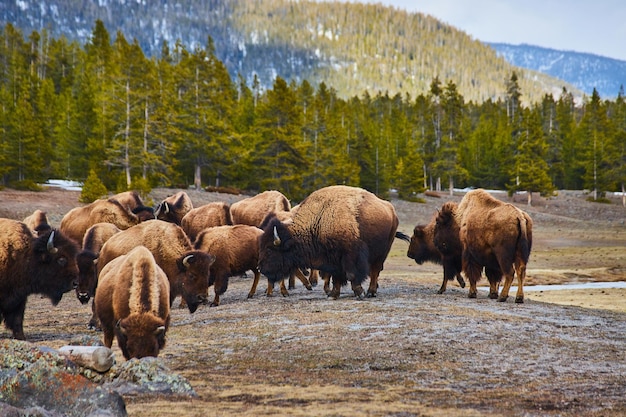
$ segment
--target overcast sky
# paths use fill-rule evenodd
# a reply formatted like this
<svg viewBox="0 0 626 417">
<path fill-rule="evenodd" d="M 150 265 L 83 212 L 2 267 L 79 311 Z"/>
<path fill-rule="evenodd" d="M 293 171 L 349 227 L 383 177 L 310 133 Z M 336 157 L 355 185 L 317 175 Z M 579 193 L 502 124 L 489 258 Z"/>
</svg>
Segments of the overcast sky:
<svg viewBox="0 0 626 417">
<path fill-rule="evenodd" d="M 465 32 L 473 38 L 481 41 L 517 44 L 523 43 L 555 49 L 591 53 L 617 59 L 626 60 L 626 0 L 347 0 L 353 2 L 382 3 L 412 12 L 420 12 L 428 14 Z"/>
</svg>

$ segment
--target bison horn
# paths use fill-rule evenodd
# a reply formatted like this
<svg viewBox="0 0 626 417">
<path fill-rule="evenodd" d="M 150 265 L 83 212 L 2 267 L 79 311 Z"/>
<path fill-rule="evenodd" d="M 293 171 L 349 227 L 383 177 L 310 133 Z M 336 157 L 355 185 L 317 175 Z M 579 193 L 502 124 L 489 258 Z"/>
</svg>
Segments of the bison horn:
<svg viewBox="0 0 626 417">
<path fill-rule="evenodd" d="M 121 324 L 121 319 L 119 319 L 116 324 L 116 328 L 121 334 L 126 335 L 126 330 Z"/>
<path fill-rule="evenodd" d="M 194 255 L 187 255 L 182 261 L 183 265 L 187 268 L 189 268 L 190 265 L 189 262 L 190 259 L 193 258 Z"/>
<path fill-rule="evenodd" d="M 155 335 L 157 336 L 164 333 L 166 329 L 165 326 L 160 326 L 156 328 L 154 334 Z"/>
<path fill-rule="evenodd" d="M 58 248 L 54 247 L 54 236 L 55 232 L 53 231 L 52 231 L 47 242 L 47 250 L 51 253 L 53 254 L 58 252 Z"/>
<path fill-rule="evenodd" d="M 165 213 L 168 214 L 170 210 L 169 209 L 169 204 L 166 202 L 163 203 L 163 204 L 165 207 Z"/>
<path fill-rule="evenodd" d="M 275 246 L 280 246 L 281 242 L 281 240 L 278 234 L 276 226 L 275 225 L 273 230 L 274 236 L 274 242 L 273 242 Z"/>
</svg>

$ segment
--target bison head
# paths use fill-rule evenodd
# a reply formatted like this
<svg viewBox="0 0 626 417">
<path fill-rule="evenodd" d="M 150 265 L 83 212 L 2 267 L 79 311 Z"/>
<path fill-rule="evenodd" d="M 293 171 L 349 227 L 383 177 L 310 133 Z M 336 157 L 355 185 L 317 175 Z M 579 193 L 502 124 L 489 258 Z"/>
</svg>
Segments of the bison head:
<svg viewBox="0 0 626 417">
<path fill-rule="evenodd" d="M 287 225 L 274 216 L 273 218 L 264 220 L 264 232 L 259 238 L 259 269 L 272 283 L 277 282 L 289 276 L 296 271 L 299 267 L 298 261 L 299 257 L 295 252 L 295 244 L 296 242 L 288 228 Z"/>
<path fill-rule="evenodd" d="M 118 321 L 115 327 L 115 333 L 121 350 L 125 358 L 129 360 L 130 358 L 157 357 L 160 351 L 165 345 L 165 338 L 166 330 L 168 325 L 167 321 L 149 313 L 142 314 L 132 314 L 125 318 Z"/>
<path fill-rule="evenodd" d="M 76 262 L 76 256 L 79 249 L 77 244 L 57 230 L 51 230 L 40 235 L 35 239 L 34 246 L 33 270 L 31 272 L 35 281 L 34 288 L 34 292 L 42 294 L 50 298 L 54 305 L 58 304 L 62 298 L 63 294 L 77 287 L 78 270 Z"/>
<path fill-rule="evenodd" d="M 215 256 L 202 251 L 191 251 L 186 253 L 176 261 L 180 271 L 184 273 L 184 277 L 182 281 L 182 296 L 186 302 L 190 313 L 194 313 L 199 305 L 207 302 L 210 273 L 210 267 L 215 261 Z"/>
<path fill-rule="evenodd" d="M 425 226 L 421 225 L 416 225 L 413 234 L 411 237 L 409 247 L 407 251 L 407 256 L 416 261 L 416 263 L 420 265 L 427 261 L 431 261 L 431 250 L 429 242 L 429 237 Z"/>
<path fill-rule="evenodd" d="M 78 281 L 76 289 L 76 295 L 78 299 L 82 304 L 86 304 L 93 295 L 94 297 L 97 284 L 97 266 L 96 266 L 98 255 L 89 250 L 84 250 L 77 254 L 76 259 L 78 270 Z"/>
</svg>

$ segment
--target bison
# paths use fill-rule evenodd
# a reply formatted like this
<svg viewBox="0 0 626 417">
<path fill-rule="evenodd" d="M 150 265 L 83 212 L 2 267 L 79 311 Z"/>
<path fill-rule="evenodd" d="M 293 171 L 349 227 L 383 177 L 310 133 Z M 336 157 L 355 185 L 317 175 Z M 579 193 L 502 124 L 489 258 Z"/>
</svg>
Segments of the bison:
<svg viewBox="0 0 626 417">
<path fill-rule="evenodd" d="M 248 198 L 232 203 L 230 208 L 233 224 L 245 224 L 259 227 L 269 213 L 288 212 L 291 210 L 290 202 L 280 191 L 269 190 Z"/>
<path fill-rule="evenodd" d="M 462 266 L 462 252 L 460 244 L 454 245 L 448 245 L 444 244 L 441 251 L 434 242 L 434 232 L 436 221 L 436 216 L 426 225 L 416 225 L 413 232 L 407 252 L 407 256 L 415 261 L 419 266 L 425 262 L 431 262 L 443 265 L 443 279 L 442 284 L 437 293 L 442 295 L 445 291 L 447 286 L 447 282 L 456 278 L 461 288 L 465 288 L 465 282 L 461 274 Z"/>
<path fill-rule="evenodd" d="M 409 241 L 409 237 L 397 231 L 398 220 L 394 207 L 388 202 L 361 188 L 337 185 L 326 187 L 313 192 L 301 203 L 291 222 L 282 222 L 277 218 L 269 219 L 260 240 L 259 270 L 273 282 L 278 281 L 301 268 L 313 268 L 330 273 L 333 277 L 332 298 L 338 298 L 340 294 L 340 287 L 349 281 L 356 296 L 363 297 L 364 291 L 361 285 L 369 275 L 370 281 L 367 297 L 375 297 L 378 286 L 378 278 L 395 237 Z"/>
<path fill-rule="evenodd" d="M 62 219 L 60 225 L 60 231 L 62 232 L 79 244 L 82 242 L 87 229 L 97 223 L 103 222 L 112 223 L 122 230 L 126 229 L 140 223 L 139 217 L 126 209 L 120 202 L 114 199 L 97 200 L 85 206 L 75 208 L 66 213 Z"/>
<path fill-rule="evenodd" d="M 102 325 L 105 346 L 111 348 L 114 336 L 126 360 L 131 358 L 156 357 L 165 345 L 165 337 L 170 321 L 169 284 L 166 274 L 157 264 L 151 252 L 143 246 L 137 246 L 125 255 L 115 258 L 102 269 L 95 297 L 96 313 Z"/>
<path fill-rule="evenodd" d="M 76 285 L 78 271 L 75 258 L 79 248 L 76 244 L 62 233 L 53 229 L 42 233 L 35 237 L 24 223 L 8 219 L 0 219 L 0 322 L 4 319 L 6 327 L 12 331 L 14 338 L 24 340 L 23 323 L 27 299 L 30 294 L 41 294 L 49 298 L 55 306 L 62 300 L 63 294 L 73 289 Z"/>
<path fill-rule="evenodd" d="M 170 282 L 170 302 L 172 303 L 177 296 L 181 295 L 185 301 L 190 312 L 195 312 L 200 303 L 206 302 L 208 289 L 210 267 L 215 260 L 215 256 L 202 251 L 193 250 L 192 245 L 182 228 L 172 223 L 159 220 L 144 222 L 114 235 L 105 243 L 100 252 L 97 265 L 98 271 L 102 271 L 103 267 L 114 258 L 127 253 L 133 248 L 140 245 L 147 247 L 152 253 L 157 263 L 165 272 Z"/>
<path fill-rule="evenodd" d="M 458 205 L 452 203 L 444 205 L 437 217 L 434 233 L 434 238 L 439 248 L 445 249 L 460 244 L 462 248 L 462 269 L 470 284 L 469 297 L 476 298 L 477 294 L 476 284 L 480 279 L 483 268 L 490 284 L 490 298 L 503 302 L 507 300 L 509 292 L 515 273 L 519 282 L 515 302 L 520 304 L 524 302 L 523 285 L 532 245 L 532 220 L 528 214 L 513 205 L 498 200 L 481 188 L 467 193 Z M 499 285 L 504 275 L 505 281 L 501 292 L 498 296 Z"/>
<path fill-rule="evenodd" d="M 180 225 L 183 217 L 191 210 L 193 209 L 193 204 L 190 198 L 186 192 L 182 191 L 168 197 L 159 203 L 155 211 L 155 215 L 156 219 L 165 221 Z"/>
<path fill-rule="evenodd" d="M 98 280 L 97 261 L 101 248 L 108 239 L 115 234 L 121 231 L 118 227 L 110 223 L 96 223 L 87 230 L 83 239 L 82 246 L 82 250 L 77 254 L 76 258 L 78 269 L 78 284 L 76 290 L 76 296 L 81 303 L 85 304 L 94 296 Z M 92 303 L 92 316 L 88 324 L 88 329 L 96 329 L 98 325 L 93 302 Z"/>
<path fill-rule="evenodd" d="M 116 200 L 124 207 L 130 212 L 134 214 L 139 218 L 140 222 L 155 219 L 154 208 L 149 206 L 146 206 L 137 191 L 126 191 L 114 195 L 109 198 Z"/>
<path fill-rule="evenodd" d="M 46 213 L 38 209 L 36 209 L 32 214 L 26 217 L 23 221 L 35 236 L 39 234 L 52 229 L 51 225 L 49 223 Z"/>
<path fill-rule="evenodd" d="M 201 231 L 208 227 L 224 226 L 233 224 L 230 211 L 230 206 L 224 202 L 213 202 L 191 209 L 181 220 L 181 226 L 193 243 Z"/>
</svg>

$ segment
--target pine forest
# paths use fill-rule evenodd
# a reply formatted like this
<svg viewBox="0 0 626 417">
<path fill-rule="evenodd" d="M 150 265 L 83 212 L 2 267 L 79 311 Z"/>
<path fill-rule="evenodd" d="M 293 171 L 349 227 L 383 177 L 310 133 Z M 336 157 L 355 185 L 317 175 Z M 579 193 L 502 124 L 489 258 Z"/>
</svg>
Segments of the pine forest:
<svg viewBox="0 0 626 417">
<path fill-rule="evenodd" d="M 622 191 L 626 182 L 626 101 L 622 90 L 615 100 L 603 100 L 596 91 L 580 104 L 565 87 L 557 99 L 550 93 L 533 102 L 527 102 L 518 73 L 513 71 L 502 80 L 503 90 L 496 99 L 466 100 L 453 80 L 436 77 L 429 80 L 426 94 L 363 92 L 344 99 L 333 85 L 275 78 L 271 88 L 262 88 L 257 79 L 248 82 L 243 76 L 232 78 L 223 62 L 216 57 L 213 38 L 190 50 L 180 42 L 163 44 L 159 57 L 148 57 L 137 41 L 128 41 L 120 30 L 112 36 L 97 19 L 89 41 L 83 45 L 62 36 L 55 39 L 45 31 L 24 34 L 9 23 L 0 32 L 0 167 L 3 185 L 20 188 L 58 178 L 82 181 L 94 176 L 113 192 L 144 187 L 225 187 L 254 191 L 277 189 L 296 202 L 315 189 L 332 184 L 360 186 L 384 197 L 395 188 L 401 198 L 411 199 L 424 190 L 449 190 L 456 187 L 478 187 L 546 193 L 559 189 L 589 189 L 597 199 L 606 191 Z"/>
</svg>

